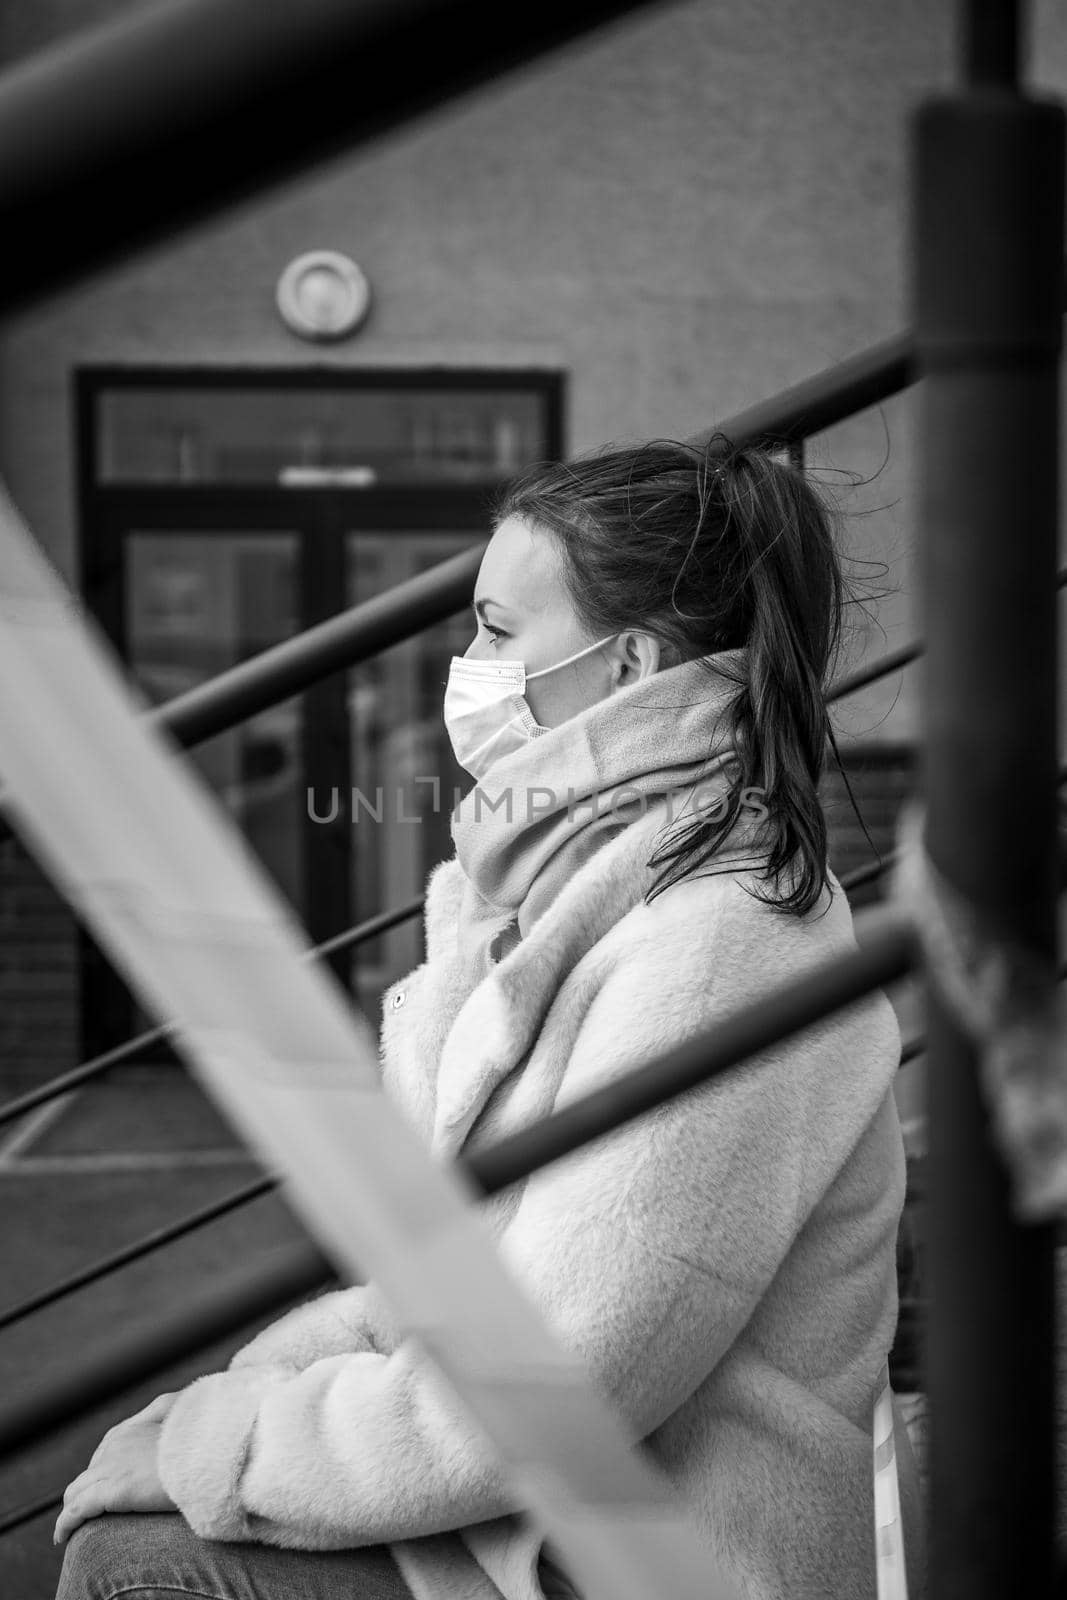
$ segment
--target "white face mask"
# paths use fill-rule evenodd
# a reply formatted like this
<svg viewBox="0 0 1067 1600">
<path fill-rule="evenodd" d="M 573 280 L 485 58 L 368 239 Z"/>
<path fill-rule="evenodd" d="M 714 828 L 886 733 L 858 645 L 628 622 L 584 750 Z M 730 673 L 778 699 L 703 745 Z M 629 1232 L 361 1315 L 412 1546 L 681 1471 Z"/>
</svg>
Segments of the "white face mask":
<svg viewBox="0 0 1067 1600">
<path fill-rule="evenodd" d="M 524 696 L 525 683 L 568 665 L 611 641 L 612 634 L 554 665 L 527 676 L 522 660 L 451 658 L 448 681 L 444 697 L 444 721 L 457 762 L 477 780 L 481 778 L 493 762 L 549 730 L 538 725 Z"/>
</svg>

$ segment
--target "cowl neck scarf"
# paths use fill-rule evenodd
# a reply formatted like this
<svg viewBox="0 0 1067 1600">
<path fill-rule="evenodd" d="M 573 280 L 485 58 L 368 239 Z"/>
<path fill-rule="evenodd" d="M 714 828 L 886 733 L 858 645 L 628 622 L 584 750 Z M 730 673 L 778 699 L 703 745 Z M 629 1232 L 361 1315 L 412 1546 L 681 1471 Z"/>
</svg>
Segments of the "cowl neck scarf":
<svg viewBox="0 0 1067 1600">
<path fill-rule="evenodd" d="M 496 761 L 456 806 L 450 820 L 456 855 L 467 881 L 457 933 L 465 956 L 485 969 L 493 962 L 498 938 L 514 925 L 523 938 L 584 862 L 635 820 L 662 813 L 664 827 L 653 848 L 670 838 L 673 823 L 683 827 L 727 789 L 735 757 L 728 711 L 743 679 L 746 650 L 734 649 L 687 661 L 657 672 L 601 700 Z M 715 852 L 714 865 L 724 870 L 741 858 L 752 859 L 759 846 L 758 812 L 743 810 L 726 843 Z"/>
</svg>

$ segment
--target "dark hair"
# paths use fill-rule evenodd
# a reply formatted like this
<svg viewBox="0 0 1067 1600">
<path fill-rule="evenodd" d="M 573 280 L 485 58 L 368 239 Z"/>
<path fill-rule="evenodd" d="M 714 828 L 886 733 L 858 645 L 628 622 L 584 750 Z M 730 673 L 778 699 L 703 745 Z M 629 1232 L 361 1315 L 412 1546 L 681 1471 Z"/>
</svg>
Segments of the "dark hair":
<svg viewBox="0 0 1067 1600">
<path fill-rule="evenodd" d="M 689 823 L 651 857 L 649 866 L 671 864 L 649 892 L 648 900 L 705 863 L 733 830 L 751 788 L 761 789 L 772 841 L 764 874 L 778 885 L 785 869 L 795 874 L 791 893 L 756 898 L 799 916 L 814 907 L 827 880 L 827 826 L 818 790 L 832 733 L 824 696 L 841 644 L 843 607 L 848 594 L 835 541 L 835 514 L 802 471 L 761 449 L 736 446 L 719 433 L 701 446 L 666 440 L 603 450 L 563 463 L 537 463 L 506 486 L 493 505 L 494 523 L 517 515 L 554 535 L 562 554 L 561 575 L 576 614 L 592 638 L 637 624 L 659 638 L 664 666 L 744 646 L 746 663 L 729 709 L 737 763 L 719 815 Z M 724 667 L 709 661 L 709 673 Z"/>
</svg>

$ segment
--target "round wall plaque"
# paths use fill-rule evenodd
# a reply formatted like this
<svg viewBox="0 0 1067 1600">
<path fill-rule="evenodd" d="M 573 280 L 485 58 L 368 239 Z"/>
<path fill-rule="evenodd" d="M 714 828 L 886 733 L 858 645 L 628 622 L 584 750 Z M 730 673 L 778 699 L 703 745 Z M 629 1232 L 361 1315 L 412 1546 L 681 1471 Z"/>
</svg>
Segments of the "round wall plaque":
<svg viewBox="0 0 1067 1600">
<path fill-rule="evenodd" d="M 370 284 L 364 272 L 351 258 L 333 250 L 315 250 L 300 255 L 289 264 L 279 279 L 276 298 L 279 310 L 287 325 L 301 337 L 321 341 L 340 339 L 354 332 L 367 316 L 371 297 Z"/>
</svg>

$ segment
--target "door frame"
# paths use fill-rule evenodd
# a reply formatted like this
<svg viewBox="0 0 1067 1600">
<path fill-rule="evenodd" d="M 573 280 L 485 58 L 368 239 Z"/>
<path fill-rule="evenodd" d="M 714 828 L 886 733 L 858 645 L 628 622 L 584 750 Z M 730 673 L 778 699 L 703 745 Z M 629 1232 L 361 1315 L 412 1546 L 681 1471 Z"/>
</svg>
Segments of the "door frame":
<svg viewBox="0 0 1067 1600">
<path fill-rule="evenodd" d="M 345 537 L 351 533 L 470 528 L 472 542 L 487 533 L 488 503 L 497 485 L 449 481 L 361 488 L 225 483 L 114 484 L 98 482 L 96 428 L 100 396 L 116 388 L 278 389 L 349 388 L 356 390 L 469 390 L 518 389 L 539 395 L 546 456 L 559 459 L 563 452 L 565 374 L 559 370 L 514 368 L 340 368 L 336 367 L 93 365 L 72 373 L 76 445 L 79 585 L 84 600 L 123 660 L 129 660 L 124 599 L 126 541 L 135 530 L 289 532 L 299 540 L 299 622 L 302 629 L 337 613 L 345 593 Z M 303 822 L 301 843 L 308 934 L 316 943 L 351 926 L 351 830 L 343 807 L 335 824 Z M 341 671 L 303 693 L 302 752 L 307 783 L 350 791 L 350 752 L 345 674 Z M 84 929 L 79 927 L 82 1051 L 89 1058 L 124 1042 L 132 1032 L 135 1005 L 129 991 Z M 347 983 L 349 956 L 341 952 L 331 964 Z"/>
<path fill-rule="evenodd" d="M 347 587 L 346 539 L 362 529 L 403 535 L 413 530 L 454 534 L 469 526 L 472 546 L 485 531 L 485 497 L 455 490 L 446 495 L 328 488 L 247 490 L 173 487 L 157 489 L 124 489 L 109 492 L 104 503 L 97 505 L 83 550 L 83 593 L 85 602 L 124 662 L 130 657 L 124 581 L 131 539 L 155 531 L 192 536 L 212 531 L 235 536 L 245 532 L 294 538 L 298 554 L 298 631 L 336 614 Z M 305 895 L 304 924 L 312 942 L 319 943 L 352 926 L 352 830 L 346 805 L 332 821 L 312 821 L 306 809 L 301 814 L 300 848 Z M 346 672 L 333 673 L 302 693 L 301 752 L 305 784 L 319 793 L 349 795 L 352 787 Z M 133 1032 L 135 1011 L 130 991 L 88 935 L 81 930 L 82 1048 L 87 1059 L 115 1047 Z M 351 953 L 342 950 L 329 963 L 347 985 Z M 166 1055 L 163 1049 L 145 1055 Z"/>
</svg>

